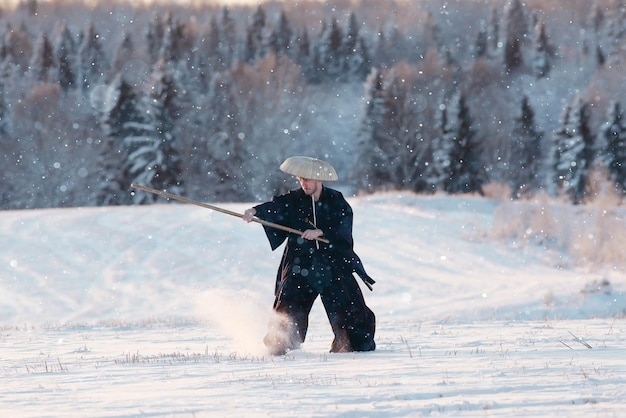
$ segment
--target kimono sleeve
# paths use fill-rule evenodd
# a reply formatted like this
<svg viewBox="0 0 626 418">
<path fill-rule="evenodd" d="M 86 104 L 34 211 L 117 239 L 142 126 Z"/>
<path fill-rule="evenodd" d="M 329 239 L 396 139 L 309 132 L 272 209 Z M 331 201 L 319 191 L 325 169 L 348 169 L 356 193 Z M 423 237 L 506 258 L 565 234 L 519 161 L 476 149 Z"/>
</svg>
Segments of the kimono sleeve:
<svg viewBox="0 0 626 418">
<path fill-rule="evenodd" d="M 278 224 L 284 224 L 285 219 L 281 209 L 280 204 L 275 201 L 271 201 L 255 206 L 256 213 L 256 217 L 262 220 Z M 264 225 L 263 227 L 267 238 L 273 251 L 277 248 L 287 239 L 289 232 L 268 226 Z"/>
</svg>

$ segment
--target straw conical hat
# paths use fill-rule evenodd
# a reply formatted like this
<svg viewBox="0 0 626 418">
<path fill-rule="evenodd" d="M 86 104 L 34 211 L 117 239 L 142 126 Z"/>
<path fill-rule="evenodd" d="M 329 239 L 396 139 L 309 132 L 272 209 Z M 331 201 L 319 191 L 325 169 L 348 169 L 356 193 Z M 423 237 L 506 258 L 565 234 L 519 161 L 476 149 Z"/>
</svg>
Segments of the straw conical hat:
<svg viewBox="0 0 626 418">
<path fill-rule="evenodd" d="M 291 175 L 307 179 L 327 181 L 337 181 L 338 177 L 334 168 L 328 163 L 318 159 L 302 156 L 296 156 L 286 159 L 280 166 L 280 170 Z"/>
</svg>

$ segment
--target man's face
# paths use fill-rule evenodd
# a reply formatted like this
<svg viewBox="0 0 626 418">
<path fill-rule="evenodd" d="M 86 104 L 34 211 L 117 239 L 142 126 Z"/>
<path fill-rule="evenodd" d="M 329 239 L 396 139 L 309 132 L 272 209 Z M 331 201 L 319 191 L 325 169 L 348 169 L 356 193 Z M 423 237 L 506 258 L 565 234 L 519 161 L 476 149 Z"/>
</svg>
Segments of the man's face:
<svg viewBox="0 0 626 418">
<path fill-rule="evenodd" d="M 298 177 L 298 181 L 299 181 L 304 192 L 309 196 L 314 195 L 318 195 L 318 192 L 321 191 L 322 185 L 322 181 L 320 180 L 307 179 Z"/>
</svg>

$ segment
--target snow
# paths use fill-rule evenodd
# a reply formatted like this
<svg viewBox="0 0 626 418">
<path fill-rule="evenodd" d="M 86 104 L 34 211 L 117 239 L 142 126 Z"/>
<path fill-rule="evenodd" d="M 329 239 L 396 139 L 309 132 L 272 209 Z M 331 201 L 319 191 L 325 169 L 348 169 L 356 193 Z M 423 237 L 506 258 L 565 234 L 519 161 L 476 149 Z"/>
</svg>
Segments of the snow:
<svg viewBox="0 0 626 418">
<path fill-rule="evenodd" d="M 624 416 L 626 409 L 626 327 L 624 323 L 626 276 L 620 268 L 591 268 L 560 262 L 562 255 L 535 245 L 515 245 L 491 234 L 494 212 L 502 202 L 478 197 L 448 197 L 392 193 L 348 198 L 355 212 L 355 248 L 376 283 L 373 293 L 362 286 L 367 302 L 377 315 L 377 351 L 368 353 L 328 354 L 332 334 L 319 299 L 313 309 L 307 340 L 301 349 L 279 357 L 268 356 L 261 342 L 271 310 L 275 272 L 282 251 L 271 252 L 260 225 L 191 205 L 169 204 L 135 207 L 83 208 L 1 212 L 0 231 L 0 407 L 4 416 L 29 417 L 229 416 L 392 417 L 430 415 L 443 416 Z M 248 204 L 222 204 L 224 208 L 242 213 Z"/>
</svg>

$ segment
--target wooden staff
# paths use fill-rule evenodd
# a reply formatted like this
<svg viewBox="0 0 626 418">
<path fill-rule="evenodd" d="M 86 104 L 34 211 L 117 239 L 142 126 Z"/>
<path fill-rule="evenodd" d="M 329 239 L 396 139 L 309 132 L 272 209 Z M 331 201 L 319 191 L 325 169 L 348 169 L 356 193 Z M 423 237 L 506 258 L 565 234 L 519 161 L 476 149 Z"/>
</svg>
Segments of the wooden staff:
<svg viewBox="0 0 626 418">
<path fill-rule="evenodd" d="M 142 191 L 158 195 L 185 203 L 191 204 L 229 215 L 240 218 L 244 218 L 242 214 L 215 206 L 176 195 L 163 191 L 133 183 L 132 182 L 131 187 Z M 303 232 L 286 226 L 270 222 L 254 217 L 251 221 L 270 227 L 286 231 L 301 236 Z M 330 243 L 327 239 L 319 237 L 316 240 L 326 243 Z"/>
</svg>

